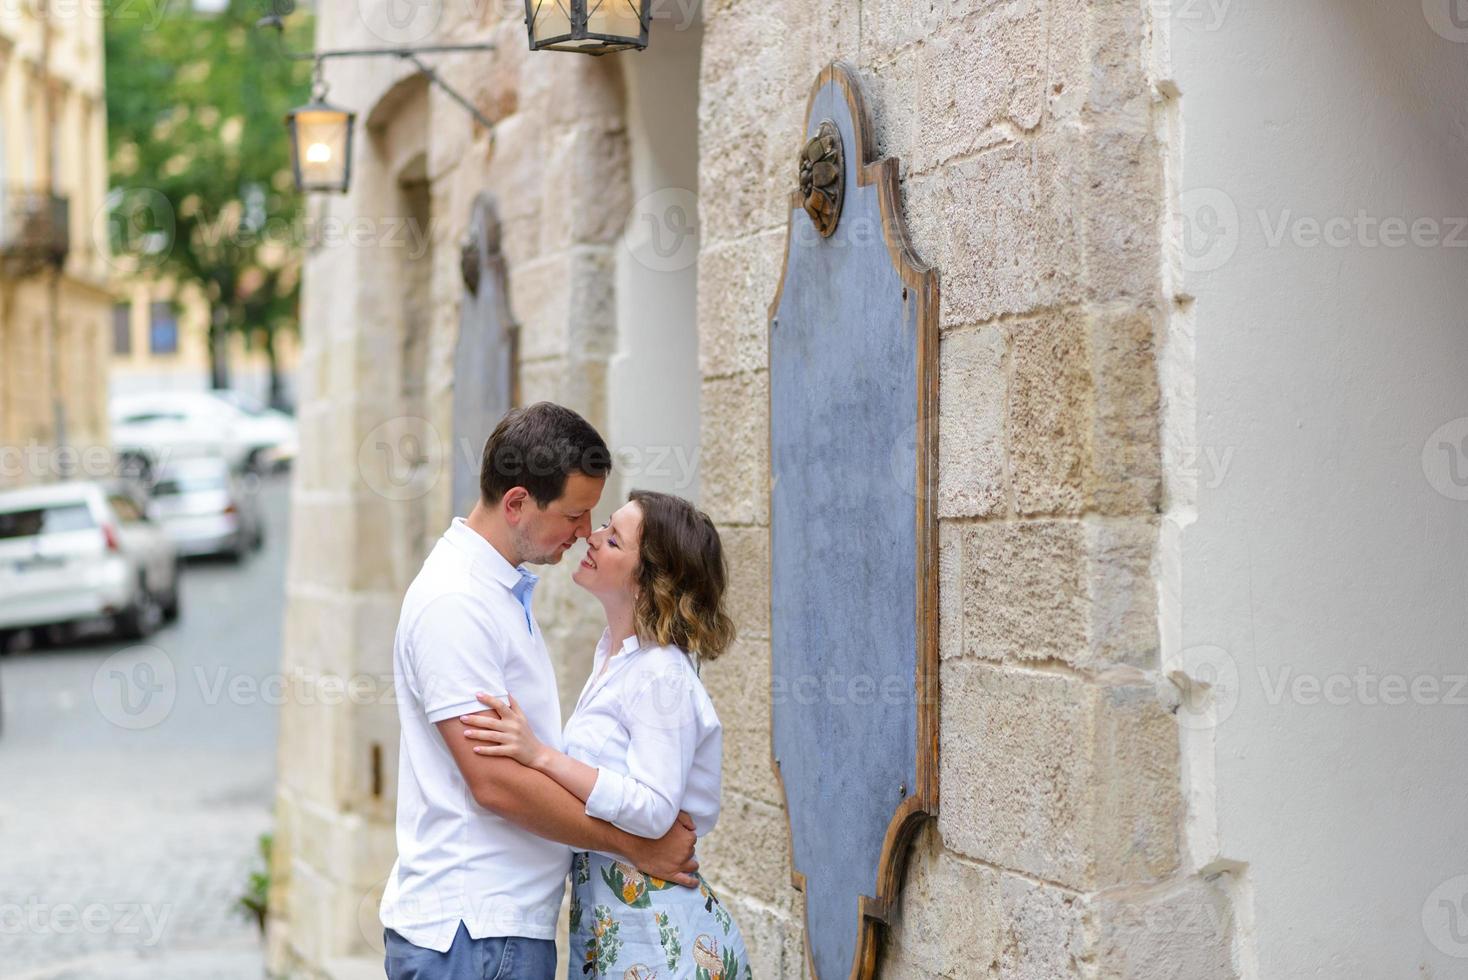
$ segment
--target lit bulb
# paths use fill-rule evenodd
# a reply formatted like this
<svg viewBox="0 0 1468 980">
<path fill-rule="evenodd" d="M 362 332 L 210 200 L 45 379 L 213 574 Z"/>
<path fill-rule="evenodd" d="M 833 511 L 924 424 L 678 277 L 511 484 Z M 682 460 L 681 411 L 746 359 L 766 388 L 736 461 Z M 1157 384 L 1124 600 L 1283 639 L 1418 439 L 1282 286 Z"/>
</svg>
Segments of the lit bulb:
<svg viewBox="0 0 1468 980">
<path fill-rule="evenodd" d="M 314 164 L 323 164 L 329 162 L 332 156 L 332 152 L 330 146 L 324 143 L 318 142 L 308 146 L 305 157 L 307 163 Z"/>
</svg>

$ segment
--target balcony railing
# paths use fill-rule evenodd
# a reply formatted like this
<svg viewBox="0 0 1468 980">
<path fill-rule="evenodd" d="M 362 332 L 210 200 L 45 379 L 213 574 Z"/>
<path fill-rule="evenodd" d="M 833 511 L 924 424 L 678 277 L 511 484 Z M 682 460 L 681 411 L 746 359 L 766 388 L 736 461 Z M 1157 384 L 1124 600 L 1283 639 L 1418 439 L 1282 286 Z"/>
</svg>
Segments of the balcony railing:
<svg viewBox="0 0 1468 980">
<path fill-rule="evenodd" d="M 69 201 L 66 197 L 45 192 L 13 189 L 0 189 L 0 260 L 5 271 L 13 275 L 30 274 L 48 266 L 59 267 L 64 263 L 70 248 L 69 217 Z"/>
</svg>

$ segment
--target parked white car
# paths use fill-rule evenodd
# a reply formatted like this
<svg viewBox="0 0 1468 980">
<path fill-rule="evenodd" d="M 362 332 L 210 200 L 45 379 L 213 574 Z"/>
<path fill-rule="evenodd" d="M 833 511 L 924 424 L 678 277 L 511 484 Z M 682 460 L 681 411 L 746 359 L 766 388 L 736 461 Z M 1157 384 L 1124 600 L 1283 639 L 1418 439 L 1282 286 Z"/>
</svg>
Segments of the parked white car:
<svg viewBox="0 0 1468 980">
<path fill-rule="evenodd" d="M 298 440 L 295 420 L 287 414 L 261 406 L 234 393 L 179 391 L 114 397 L 110 406 L 113 447 L 119 458 L 137 460 L 150 474 L 176 460 L 204 456 L 220 457 L 234 470 L 252 469 L 263 472 L 289 463 L 296 454 Z"/>
<path fill-rule="evenodd" d="M 124 635 L 142 639 L 179 614 L 179 563 L 173 546 L 160 527 L 145 517 L 143 501 L 125 485 L 78 481 L 0 492 L 0 650 L 7 646 L 11 635 L 22 628 L 65 627 L 108 619 Z"/>
<path fill-rule="evenodd" d="M 162 527 L 181 557 L 226 554 L 239 561 L 263 545 L 264 527 L 257 496 L 248 486 L 251 481 L 258 483 L 258 477 L 242 477 L 232 471 L 224 460 L 217 458 L 179 460 L 164 467 L 156 475 L 147 513 Z"/>
</svg>

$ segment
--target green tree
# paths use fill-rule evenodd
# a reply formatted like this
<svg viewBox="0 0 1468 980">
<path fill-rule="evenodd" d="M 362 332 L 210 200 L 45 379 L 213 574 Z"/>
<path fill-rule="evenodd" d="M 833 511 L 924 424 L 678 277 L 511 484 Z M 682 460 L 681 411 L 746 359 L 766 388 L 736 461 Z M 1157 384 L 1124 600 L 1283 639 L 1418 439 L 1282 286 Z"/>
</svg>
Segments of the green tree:
<svg viewBox="0 0 1468 980">
<path fill-rule="evenodd" d="M 185 0 L 163 0 L 162 16 L 144 16 L 146 4 L 107 3 L 105 46 L 110 165 L 109 227 L 119 266 L 197 286 L 210 303 L 211 381 L 216 389 L 229 384 L 225 342 L 231 330 L 262 335 L 271 367 L 271 399 L 278 402 L 281 392 L 274 342 L 276 330 L 296 329 L 302 204 L 292 179 L 283 115 L 309 97 L 310 64 L 285 59 L 281 43 L 293 50 L 310 49 L 312 34 L 311 18 L 304 13 L 288 17 L 284 38 L 254 25 L 271 8 L 258 0 L 231 0 L 219 12 L 198 12 Z"/>
</svg>

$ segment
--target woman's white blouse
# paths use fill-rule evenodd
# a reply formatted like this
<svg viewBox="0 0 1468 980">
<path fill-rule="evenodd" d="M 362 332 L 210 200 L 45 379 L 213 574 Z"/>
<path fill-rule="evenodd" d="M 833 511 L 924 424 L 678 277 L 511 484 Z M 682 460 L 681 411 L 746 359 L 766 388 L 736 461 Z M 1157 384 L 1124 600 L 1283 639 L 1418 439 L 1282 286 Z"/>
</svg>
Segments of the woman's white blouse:
<svg viewBox="0 0 1468 980">
<path fill-rule="evenodd" d="M 605 631 L 597 647 L 592 672 L 563 733 L 566 753 L 599 771 L 586 805 L 586 815 L 605 820 L 629 833 L 646 838 L 661 838 L 672 826 L 680 809 L 690 814 L 700 838 L 714 828 L 720 807 L 722 731 L 715 709 L 688 655 L 676 646 L 641 646 L 635 635 L 609 661 L 610 631 Z"/>
</svg>

